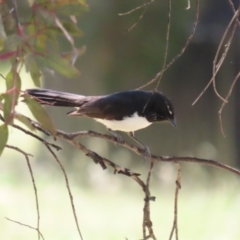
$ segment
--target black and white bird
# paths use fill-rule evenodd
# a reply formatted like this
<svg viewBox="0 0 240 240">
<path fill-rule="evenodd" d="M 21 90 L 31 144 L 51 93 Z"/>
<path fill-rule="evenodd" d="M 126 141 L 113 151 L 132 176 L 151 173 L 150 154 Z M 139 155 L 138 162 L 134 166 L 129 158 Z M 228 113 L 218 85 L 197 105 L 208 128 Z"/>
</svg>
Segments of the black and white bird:
<svg viewBox="0 0 240 240">
<path fill-rule="evenodd" d="M 44 105 L 67 107 L 73 107 L 76 109 L 66 114 L 73 116 L 87 117 L 92 118 L 103 124 L 116 136 L 118 136 L 112 131 L 121 131 L 126 132 L 138 142 L 141 144 L 134 136 L 133 132 L 147 127 L 153 123 L 164 121 L 170 121 L 175 127 L 176 125 L 174 118 L 174 110 L 171 102 L 167 97 L 160 93 L 155 91 L 146 91 L 136 90 L 124 91 L 102 96 L 86 96 L 64 92 L 56 91 L 48 89 L 29 89 L 24 92 L 36 99 L 40 103 Z"/>
</svg>

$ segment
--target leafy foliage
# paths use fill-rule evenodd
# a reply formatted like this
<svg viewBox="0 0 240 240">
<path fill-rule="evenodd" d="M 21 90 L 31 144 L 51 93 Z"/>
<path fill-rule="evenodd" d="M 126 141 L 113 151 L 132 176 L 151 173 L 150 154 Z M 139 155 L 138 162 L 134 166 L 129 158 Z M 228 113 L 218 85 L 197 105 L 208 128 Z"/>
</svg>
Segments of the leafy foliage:
<svg viewBox="0 0 240 240">
<path fill-rule="evenodd" d="M 4 124 L 0 126 L 0 137 L 1 135 L 0 140 L 0 155 L 1 155 L 6 145 L 8 138 L 8 126 L 5 124 Z"/>
<path fill-rule="evenodd" d="M 44 108 L 36 101 L 30 97 L 26 95 L 24 95 L 24 98 L 27 105 L 35 118 L 41 123 L 43 127 L 47 130 L 48 130 L 54 137 L 56 133 L 55 128 L 50 117 L 48 115 Z"/>
<path fill-rule="evenodd" d="M 21 84 L 23 80 L 20 77 L 20 71 L 24 66 L 31 76 L 33 82 L 36 87 L 41 87 L 41 79 L 44 70 L 51 70 L 51 72 L 62 75 L 69 78 L 79 75 L 79 71 L 75 68 L 74 64 L 77 59 L 83 52 L 82 47 L 78 49 L 75 45 L 75 41 L 74 37 L 81 37 L 83 34 L 77 25 L 77 17 L 85 12 L 89 8 L 84 0 L 37 0 L 33 1 L 28 1 L 28 14 L 29 18 L 21 22 L 22 16 L 20 16 L 16 5 L 14 5 L 14 1 L 0 1 L 0 60 L 7 61 L 11 64 L 11 69 L 7 76 L 1 76 L 5 79 L 6 85 L 6 91 L 0 91 L 0 114 L 6 123 L 0 126 L 0 154 L 7 143 L 8 135 L 8 124 L 12 124 L 15 118 L 21 122 L 28 128 L 32 130 L 31 125 L 27 118 L 15 112 L 15 108 L 21 95 Z M 51 134 L 55 135 L 55 129 L 51 120 L 44 108 L 34 100 L 23 94 L 24 100 L 28 106 L 33 115 Z M 66 53 L 62 51 L 59 42 L 60 38 L 65 38 L 69 44 L 69 51 Z"/>
</svg>

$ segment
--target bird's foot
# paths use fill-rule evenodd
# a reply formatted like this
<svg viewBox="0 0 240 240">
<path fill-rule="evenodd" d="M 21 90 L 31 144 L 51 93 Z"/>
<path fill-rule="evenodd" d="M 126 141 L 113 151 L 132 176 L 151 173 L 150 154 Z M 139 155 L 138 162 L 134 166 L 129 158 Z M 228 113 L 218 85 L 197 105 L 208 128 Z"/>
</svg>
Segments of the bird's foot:
<svg viewBox="0 0 240 240">
<path fill-rule="evenodd" d="M 122 139 L 122 137 L 112 130 L 108 128 L 107 129 L 117 140 L 117 144 L 121 144 L 125 141 Z"/>
<path fill-rule="evenodd" d="M 151 154 L 150 149 L 148 146 L 142 145 L 142 149 L 143 153 L 145 159 L 151 158 Z"/>
<path fill-rule="evenodd" d="M 144 158 L 145 159 L 150 158 L 151 156 L 150 148 L 149 147 L 145 145 L 135 137 L 133 132 L 129 132 L 128 135 L 136 142 L 141 146 Z"/>
</svg>

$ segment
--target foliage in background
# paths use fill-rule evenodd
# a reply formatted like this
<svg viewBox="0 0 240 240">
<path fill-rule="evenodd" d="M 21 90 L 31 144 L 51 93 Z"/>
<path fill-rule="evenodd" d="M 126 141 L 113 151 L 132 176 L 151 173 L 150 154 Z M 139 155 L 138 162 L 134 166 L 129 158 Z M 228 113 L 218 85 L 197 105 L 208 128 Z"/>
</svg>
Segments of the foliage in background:
<svg viewBox="0 0 240 240">
<path fill-rule="evenodd" d="M 37 0 L 33 2 L 29 1 L 27 6 L 29 13 L 29 18 L 23 22 L 20 19 L 20 15 L 18 11 L 17 1 L 12 1 L 7 2 L 0 0 L 0 51 L 0 61 L 8 61 L 11 65 L 11 69 L 6 77 L 1 76 L 6 83 L 6 91 L 0 93 L 0 111 L 2 112 L 5 123 L 0 126 L 0 155 L 7 143 L 8 137 L 8 124 L 12 124 L 16 118 L 29 128 L 31 128 L 27 119 L 23 116 L 21 116 L 15 112 L 15 107 L 19 101 L 19 97 L 22 96 L 33 115 L 42 125 L 54 135 L 55 131 L 51 120 L 43 107 L 21 92 L 21 80 L 19 73 L 24 66 L 30 74 L 33 82 L 36 87 L 41 87 L 41 78 L 43 71 L 48 71 L 63 75 L 69 79 L 80 74 L 74 65 L 79 56 L 83 53 L 84 47 L 80 48 L 76 48 L 74 37 L 81 37 L 83 33 L 77 26 L 77 20 L 76 16 L 83 14 L 88 8 L 85 0 L 59 0 L 55 1 L 47 0 Z M 62 36 L 69 42 L 69 51 L 64 53 L 61 48 L 59 40 Z"/>
</svg>

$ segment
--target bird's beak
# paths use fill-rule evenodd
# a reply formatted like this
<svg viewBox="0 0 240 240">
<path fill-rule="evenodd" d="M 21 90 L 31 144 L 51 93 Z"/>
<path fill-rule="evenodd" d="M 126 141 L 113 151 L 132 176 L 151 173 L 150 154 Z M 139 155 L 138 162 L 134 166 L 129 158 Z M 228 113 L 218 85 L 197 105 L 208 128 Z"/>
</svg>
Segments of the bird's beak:
<svg viewBox="0 0 240 240">
<path fill-rule="evenodd" d="M 175 119 L 169 119 L 170 123 L 175 127 L 177 127 L 177 125 Z"/>
</svg>

